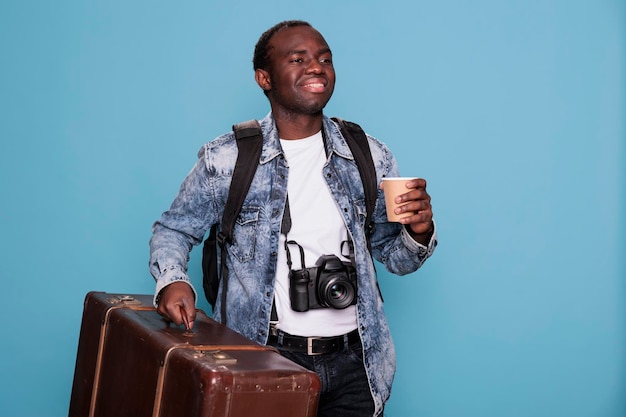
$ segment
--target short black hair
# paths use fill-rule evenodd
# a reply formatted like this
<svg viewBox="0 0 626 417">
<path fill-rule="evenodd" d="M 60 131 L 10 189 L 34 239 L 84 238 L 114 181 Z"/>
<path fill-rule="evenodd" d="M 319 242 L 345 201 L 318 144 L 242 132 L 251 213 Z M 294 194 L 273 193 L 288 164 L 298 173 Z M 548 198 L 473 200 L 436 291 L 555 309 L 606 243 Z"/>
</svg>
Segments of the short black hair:
<svg viewBox="0 0 626 417">
<path fill-rule="evenodd" d="M 305 26 L 312 27 L 310 23 L 300 20 L 286 20 L 275 25 L 263 33 L 259 39 L 255 47 L 253 59 L 253 68 L 256 72 L 257 69 L 267 69 L 269 65 L 269 57 L 270 49 L 269 44 L 272 37 L 281 30 L 290 27 Z"/>
</svg>

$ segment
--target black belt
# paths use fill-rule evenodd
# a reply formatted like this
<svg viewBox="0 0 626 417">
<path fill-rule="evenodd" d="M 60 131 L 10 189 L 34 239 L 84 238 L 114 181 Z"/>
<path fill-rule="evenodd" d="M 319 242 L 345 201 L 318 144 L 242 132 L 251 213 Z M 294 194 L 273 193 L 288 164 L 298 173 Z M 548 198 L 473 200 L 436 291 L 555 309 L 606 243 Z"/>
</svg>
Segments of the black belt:
<svg viewBox="0 0 626 417">
<path fill-rule="evenodd" d="M 304 337 L 291 335 L 279 330 L 277 335 L 272 335 L 269 337 L 268 344 L 286 350 L 297 352 L 302 352 L 308 355 L 317 355 L 338 352 L 348 345 L 352 344 L 360 340 L 357 329 L 345 335 L 330 337 Z"/>
</svg>

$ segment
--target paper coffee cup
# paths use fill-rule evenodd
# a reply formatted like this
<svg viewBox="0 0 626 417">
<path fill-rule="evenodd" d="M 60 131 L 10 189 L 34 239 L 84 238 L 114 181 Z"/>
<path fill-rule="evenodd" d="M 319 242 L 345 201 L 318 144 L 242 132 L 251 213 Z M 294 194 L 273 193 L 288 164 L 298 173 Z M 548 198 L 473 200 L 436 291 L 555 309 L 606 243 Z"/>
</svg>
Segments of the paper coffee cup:
<svg viewBox="0 0 626 417">
<path fill-rule="evenodd" d="M 385 197 L 387 218 L 391 222 L 398 222 L 401 218 L 409 216 L 413 214 L 413 212 L 405 212 L 398 215 L 393 211 L 402 204 L 398 204 L 394 201 L 396 197 L 409 191 L 410 189 L 406 185 L 408 181 L 415 179 L 414 177 L 386 177 L 382 178 L 383 192 Z"/>
</svg>

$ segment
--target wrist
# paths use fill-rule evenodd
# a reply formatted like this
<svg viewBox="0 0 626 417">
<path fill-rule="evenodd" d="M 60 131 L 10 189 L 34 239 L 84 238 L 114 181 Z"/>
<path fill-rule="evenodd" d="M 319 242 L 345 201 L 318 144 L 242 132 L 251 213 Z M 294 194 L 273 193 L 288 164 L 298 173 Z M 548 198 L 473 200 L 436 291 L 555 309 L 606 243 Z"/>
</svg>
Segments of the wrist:
<svg viewBox="0 0 626 417">
<path fill-rule="evenodd" d="M 429 228 L 426 232 L 418 233 L 414 232 L 410 226 L 411 225 L 404 225 L 407 231 L 411 237 L 413 239 L 417 242 L 425 246 L 427 246 L 431 239 L 433 235 L 434 231 L 434 225 L 432 221 Z"/>
</svg>

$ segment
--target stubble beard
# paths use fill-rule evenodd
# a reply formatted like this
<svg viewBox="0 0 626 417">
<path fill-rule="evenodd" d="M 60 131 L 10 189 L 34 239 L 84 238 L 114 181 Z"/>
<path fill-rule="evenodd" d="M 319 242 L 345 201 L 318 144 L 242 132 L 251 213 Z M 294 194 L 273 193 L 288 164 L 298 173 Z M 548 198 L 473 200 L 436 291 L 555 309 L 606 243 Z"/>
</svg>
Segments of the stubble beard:
<svg viewBox="0 0 626 417">
<path fill-rule="evenodd" d="M 284 117 L 294 118 L 298 116 L 312 116 L 321 114 L 332 96 L 332 90 L 327 98 L 321 100 L 306 100 L 300 96 L 293 100 L 273 90 L 271 90 L 268 95 L 271 104 L 272 103 L 277 105 L 273 106 L 274 110 L 279 112 Z"/>
</svg>

